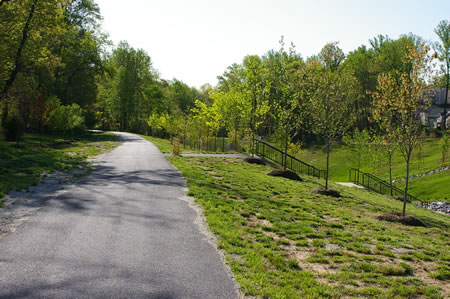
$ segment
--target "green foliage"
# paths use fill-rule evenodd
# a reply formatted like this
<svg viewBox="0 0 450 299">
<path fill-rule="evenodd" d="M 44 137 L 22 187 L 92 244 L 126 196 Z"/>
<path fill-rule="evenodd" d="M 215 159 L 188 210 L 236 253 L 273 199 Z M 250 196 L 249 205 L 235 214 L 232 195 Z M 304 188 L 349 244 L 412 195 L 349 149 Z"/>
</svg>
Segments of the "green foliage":
<svg viewBox="0 0 450 299">
<path fill-rule="evenodd" d="M 76 135 L 84 132 L 86 127 L 85 124 L 84 113 L 80 106 L 76 104 L 72 104 L 71 106 L 58 105 L 51 111 L 49 116 L 48 125 L 51 130 L 65 134 L 69 131 L 73 137 L 75 133 Z"/>
<path fill-rule="evenodd" d="M 370 143 L 371 139 L 367 130 L 362 130 L 356 129 L 352 136 L 348 135 L 344 136 L 343 140 L 349 153 L 349 158 L 356 163 L 356 168 L 359 170 L 363 161 L 369 158 L 369 153 Z"/>
</svg>

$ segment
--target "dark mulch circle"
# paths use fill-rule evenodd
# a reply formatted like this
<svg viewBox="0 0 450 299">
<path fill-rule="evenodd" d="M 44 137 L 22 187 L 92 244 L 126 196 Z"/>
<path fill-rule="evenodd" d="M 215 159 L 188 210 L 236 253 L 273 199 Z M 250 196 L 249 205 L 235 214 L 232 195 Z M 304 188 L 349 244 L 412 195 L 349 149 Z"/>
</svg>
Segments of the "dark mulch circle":
<svg viewBox="0 0 450 299">
<path fill-rule="evenodd" d="M 249 158 L 245 158 L 244 161 L 251 164 L 265 165 L 265 162 L 261 159 L 260 158 L 248 157 Z"/>
<path fill-rule="evenodd" d="M 323 195 L 329 196 L 337 198 L 343 197 L 341 195 L 338 191 L 330 189 L 327 190 L 319 188 L 318 188 L 311 190 L 311 193 Z"/>
<path fill-rule="evenodd" d="M 282 177 L 293 180 L 299 181 L 303 181 L 303 179 L 302 178 L 298 176 L 298 174 L 290 170 L 275 169 L 273 170 L 266 175 L 280 177 Z"/>
<path fill-rule="evenodd" d="M 382 220 L 392 222 L 397 222 L 405 225 L 412 226 L 425 226 L 425 224 L 414 216 L 404 216 L 403 217 L 401 213 L 394 212 L 396 213 L 388 213 L 375 217 L 379 220 Z"/>
</svg>

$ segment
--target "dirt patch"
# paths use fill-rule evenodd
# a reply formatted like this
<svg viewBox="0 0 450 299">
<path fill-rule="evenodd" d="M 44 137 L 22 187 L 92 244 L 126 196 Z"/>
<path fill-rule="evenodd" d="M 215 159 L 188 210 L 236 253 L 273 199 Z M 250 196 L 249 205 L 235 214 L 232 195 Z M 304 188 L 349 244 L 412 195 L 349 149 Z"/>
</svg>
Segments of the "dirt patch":
<svg viewBox="0 0 450 299">
<path fill-rule="evenodd" d="M 391 222 L 395 222 L 410 226 L 425 226 L 425 224 L 414 216 L 404 216 L 403 217 L 401 213 L 385 213 L 387 214 L 380 215 L 376 217 L 378 220 L 382 220 Z"/>
<path fill-rule="evenodd" d="M 273 224 L 269 221 L 265 219 L 260 219 L 254 216 L 250 216 L 248 219 L 248 225 L 254 227 L 259 225 L 269 227 L 273 226 L 271 225 Z"/>
<path fill-rule="evenodd" d="M 259 158 L 247 157 L 249 158 L 245 158 L 244 161 L 251 164 L 265 165 L 265 162 Z"/>
<path fill-rule="evenodd" d="M 338 191 L 331 189 L 326 190 L 324 189 L 318 188 L 311 190 L 311 193 L 323 195 L 329 196 L 333 197 L 338 198 L 342 197 L 340 193 Z"/>
<path fill-rule="evenodd" d="M 316 274 L 324 274 L 337 273 L 337 269 L 335 269 L 331 268 L 329 264 L 311 263 L 306 260 L 314 253 L 306 249 L 304 250 L 291 250 L 287 251 L 287 255 L 291 258 L 297 260 L 301 269 L 309 271 Z"/>
<path fill-rule="evenodd" d="M 293 180 L 299 181 L 303 181 L 304 180 L 300 178 L 297 173 L 294 172 L 289 170 L 275 169 L 273 170 L 266 175 L 280 177 L 282 177 Z"/>
</svg>

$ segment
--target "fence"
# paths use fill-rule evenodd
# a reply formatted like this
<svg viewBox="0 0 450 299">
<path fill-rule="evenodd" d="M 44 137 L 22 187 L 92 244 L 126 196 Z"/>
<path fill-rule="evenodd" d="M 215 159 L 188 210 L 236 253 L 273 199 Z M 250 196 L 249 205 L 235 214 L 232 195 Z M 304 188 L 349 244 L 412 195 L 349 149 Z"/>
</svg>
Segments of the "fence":
<svg viewBox="0 0 450 299">
<path fill-rule="evenodd" d="M 269 160 L 286 168 L 296 172 L 305 174 L 319 178 L 325 178 L 325 171 L 321 170 L 298 159 L 260 140 L 256 140 L 256 154 L 262 158 Z"/>
<path fill-rule="evenodd" d="M 365 187 L 378 193 L 388 195 L 401 197 L 403 198 L 405 193 L 404 191 L 376 177 L 371 174 L 362 172 L 352 167 L 349 171 L 349 181 L 354 183 Z M 419 201 L 419 199 L 409 194 L 408 195 L 408 199 L 416 201 Z"/>
<path fill-rule="evenodd" d="M 180 140 L 182 148 L 210 152 L 241 152 L 245 151 L 244 146 L 243 148 L 244 141 L 240 141 L 237 143 L 232 142 L 229 137 L 217 137 L 199 138 L 195 139 L 189 138 L 183 139 L 181 136 Z"/>
</svg>

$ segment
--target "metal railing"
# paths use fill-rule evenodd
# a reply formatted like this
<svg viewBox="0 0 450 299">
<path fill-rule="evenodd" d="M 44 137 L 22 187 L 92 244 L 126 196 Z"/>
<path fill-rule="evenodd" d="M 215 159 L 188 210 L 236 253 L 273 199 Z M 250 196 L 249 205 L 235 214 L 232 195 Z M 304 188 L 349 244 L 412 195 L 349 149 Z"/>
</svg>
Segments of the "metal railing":
<svg viewBox="0 0 450 299">
<path fill-rule="evenodd" d="M 381 194 L 395 196 L 403 198 L 405 194 L 404 190 L 402 190 L 385 181 L 384 181 L 377 177 L 371 174 L 362 172 L 352 167 L 349 171 L 349 181 L 367 188 Z M 419 201 L 417 197 L 408 194 L 408 200 Z"/>
<path fill-rule="evenodd" d="M 319 178 L 325 178 L 325 171 L 321 170 L 290 155 L 280 150 L 269 144 L 259 140 L 256 140 L 256 154 L 262 158 L 269 160 L 281 166 L 296 172 L 305 174 Z"/>
</svg>

